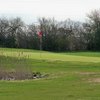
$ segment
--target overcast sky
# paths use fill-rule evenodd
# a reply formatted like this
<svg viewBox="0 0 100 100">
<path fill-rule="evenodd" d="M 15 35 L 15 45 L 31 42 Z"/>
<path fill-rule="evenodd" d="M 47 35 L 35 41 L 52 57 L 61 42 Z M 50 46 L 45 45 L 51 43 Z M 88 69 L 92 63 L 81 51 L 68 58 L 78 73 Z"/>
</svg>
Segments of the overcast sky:
<svg viewBox="0 0 100 100">
<path fill-rule="evenodd" d="M 37 21 L 37 18 L 42 17 L 52 18 L 53 17 L 58 20 L 61 21 L 59 20 L 64 20 L 68 18 L 71 18 L 73 20 L 82 21 L 86 18 L 86 14 L 90 12 L 91 10 L 95 9 L 99 9 L 100 7 L 100 0 L 0 0 L 0 16 L 3 17 L 9 17 L 7 18 L 15 17 L 19 16 L 20 17 L 27 23 L 31 23 Z"/>
</svg>

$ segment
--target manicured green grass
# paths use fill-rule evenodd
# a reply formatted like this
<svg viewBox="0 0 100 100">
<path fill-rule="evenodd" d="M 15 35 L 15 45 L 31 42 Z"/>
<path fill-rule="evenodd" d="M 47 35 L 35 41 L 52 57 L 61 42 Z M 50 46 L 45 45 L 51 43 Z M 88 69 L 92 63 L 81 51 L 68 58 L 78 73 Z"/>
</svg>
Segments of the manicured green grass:
<svg viewBox="0 0 100 100">
<path fill-rule="evenodd" d="M 33 71 L 38 72 L 49 74 L 50 75 L 46 78 L 30 80 L 16 81 L 0 81 L 0 100 L 100 100 L 100 82 L 98 81 L 93 81 L 98 78 L 100 78 L 100 56 L 99 58 L 100 53 L 98 52 L 84 52 L 64 53 L 54 53 L 42 51 L 42 52 L 34 50 L 17 49 L 1 48 L 0 49 L 0 67 L 5 68 L 9 70 L 12 70 L 16 68 L 24 68 L 29 69 Z"/>
<path fill-rule="evenodd" d="M 65 54 L 70 55 L 82 56 L 95 57 L 100 57 L 100 52 L 69 52 L 65 53 L 61 53 L 65 55 Z"/>
</svg>

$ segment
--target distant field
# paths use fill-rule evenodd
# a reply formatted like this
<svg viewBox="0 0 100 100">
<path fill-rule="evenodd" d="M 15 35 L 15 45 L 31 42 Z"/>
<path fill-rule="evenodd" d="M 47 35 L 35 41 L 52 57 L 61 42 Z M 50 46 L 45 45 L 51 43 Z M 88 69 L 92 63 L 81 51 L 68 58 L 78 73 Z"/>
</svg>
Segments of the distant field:
<svg viewBox="0 0 100 100">
<path fill-rule="evenodd" d="M 0 48 L 0 66 L 1 68 L 5 68 L 8 70 L 12 70 L 16 68 L 25 68 L 36 72 L 40 72 L 44 74 L 48 74 L 49 76 L 46 78 L 29 80 L 17 81 L 0 81 L 0 100 L 100 100 L 100 53 L 98 52 L 75 52 L 69 53 L 71 52 L 63 53 L 57 53 L 47 52 L 43 51 L 41 52 L 37 50 L 14 49 L 4 48 Z"/>
</svg>

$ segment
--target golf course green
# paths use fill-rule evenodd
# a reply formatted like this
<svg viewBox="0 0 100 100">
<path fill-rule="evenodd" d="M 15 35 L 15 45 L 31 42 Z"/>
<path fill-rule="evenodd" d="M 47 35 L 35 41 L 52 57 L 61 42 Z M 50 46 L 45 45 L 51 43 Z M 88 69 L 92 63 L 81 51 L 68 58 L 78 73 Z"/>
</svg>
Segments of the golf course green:
<svg viewBox="0 0 100 100">
<path fill-rule="evenodd" d="M 60 53 L 43 51 L 35 50 L 22 49 L 4 48 L 0 48 L 0 70 L 3 69 L 7 69 L 5 70 L 11 71 L 15 69 L 23 69 L 30 70 L 34 72 L 39 72 L 43 74 L 47 74 L 48 76 L 43 78 L 28 80 L 0 80 L 0 100 L 100 100 L 100 52 L 68 52 Z"/>
</svg>

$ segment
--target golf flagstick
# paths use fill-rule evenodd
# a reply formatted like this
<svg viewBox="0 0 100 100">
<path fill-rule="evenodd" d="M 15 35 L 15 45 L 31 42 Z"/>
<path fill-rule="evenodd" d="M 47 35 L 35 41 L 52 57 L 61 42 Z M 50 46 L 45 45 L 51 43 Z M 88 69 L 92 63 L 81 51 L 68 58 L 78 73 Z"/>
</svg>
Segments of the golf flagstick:
<svg viewBox="0 0 100 100">
<path fill-rule="evenodd" d="M 38 34 L 39 40 L 40 44 L 39 42 L 40 48 L 40 58 L 42 58 L 41 52 L 42 54 L 41 50 L 42 52 L 42 33 L 43 35 L 42 31 L 39 30 L 37 34 Z"/>
</svg>

